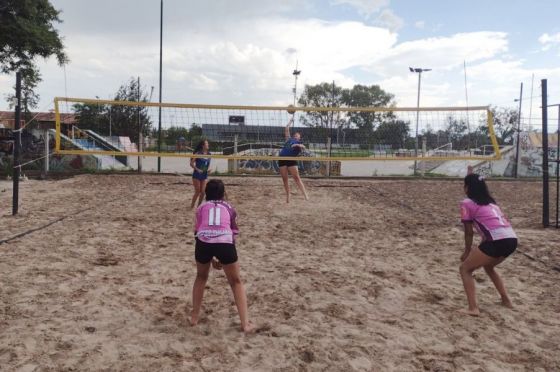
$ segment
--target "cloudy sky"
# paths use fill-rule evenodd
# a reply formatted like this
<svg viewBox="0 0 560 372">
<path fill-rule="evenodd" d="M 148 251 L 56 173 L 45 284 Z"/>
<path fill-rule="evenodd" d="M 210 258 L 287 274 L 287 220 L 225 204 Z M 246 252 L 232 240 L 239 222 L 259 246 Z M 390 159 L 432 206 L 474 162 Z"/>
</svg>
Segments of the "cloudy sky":
<svg viewBox="0 0 560 372">
<path fill-rule="evenodd" d="M 425 106 L 465 105 L 464 61 L 466 65 L 469 105 L 517 106 L 513 99 L 519 97 L 519 83 L 524 81 L 524 113 L 529 111 L 532 75 L 535 81 L 533 111 L 539 110 L 540 79 L 548 77 L 551 103 L 560 102 L 560 2 L 556 0 L 484 0 L 455 1 L 441 0 L 205 0 L 164 0 L 164 17 L 163 102 L 285 105 L 291 102 L 293 81 L 292 71 L 297 60 L 302 71 L 299 86 L 327 81 L 350 87 L 354 84 L 377 84 L 395 95 L 398 106 L 416 106 L 417 76 L 409 72 L 408 66 L 430 68 L 434 70 L 423 75 L 421 104 Z M 94 3 L 83 0 L 50 0 L 61 13 L 64 23 L 58 26 L 71 61 L 64 70 L 52 60 L 39 62 L 44 80 L 40 85 L 41 109 L 48 109 L 54 96 L 95 97 L 109 98 L 128 77 L 140 76 L 148 91 L 154 86 L 154 101 L 158 96 L 159 31 L 159 0 L 98 0 Z M 2 75 L 0 79 L 0 96 L 7 94 L 13 85 L 14 76 Z M 6 108 L 7 104 L 3 99 L 0 108 Z"/>
</svg>

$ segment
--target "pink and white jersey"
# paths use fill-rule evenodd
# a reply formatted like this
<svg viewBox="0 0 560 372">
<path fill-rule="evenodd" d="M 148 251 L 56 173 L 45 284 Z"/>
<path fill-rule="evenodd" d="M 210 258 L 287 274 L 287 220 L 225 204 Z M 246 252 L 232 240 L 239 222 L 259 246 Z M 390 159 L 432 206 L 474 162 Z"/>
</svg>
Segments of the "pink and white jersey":
<svg viewBox="0 0 560 372">
<path fill-rule="evenodd" d="M 476 229 L 484 241 L 492 241 L 510 238 L 517 238 L 517 237 L 510 223 L 506 218 L 499 207 L 495 204 L 481 205 L 476 204 L 473 200 L 466 198 L 461 203 L 461 222 L 473 222 Z"/>
<path fill-rule="evenodd" d="M 209 201 L 205 202 L 199 206 L 196 213 L 195 232 L 198 239 L 207 243 L 235 243 L 235 237 L 239 232 L 236 222 L 236 211 L 231 205 L 224 201 Z"/>
</svg>

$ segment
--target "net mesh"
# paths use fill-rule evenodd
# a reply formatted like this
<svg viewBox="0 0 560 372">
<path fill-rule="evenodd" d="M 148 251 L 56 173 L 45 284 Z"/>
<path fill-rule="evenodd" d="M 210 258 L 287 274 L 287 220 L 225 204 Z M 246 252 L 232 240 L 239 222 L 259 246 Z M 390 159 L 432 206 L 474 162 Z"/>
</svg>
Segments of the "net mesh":
<svg viewBox="0 0 560 372">
<path fill-rule="evenodd" d="M 196 144 L 203 139 L 209 140 L 212 156 L 217 157 L 263 160 L 277 157 L 286 140 L 286 125 L 293 118 L 293 124 L 289 129 L 289 135 L 299 132 L 306 148 L 299 160 L 351 160 L 448 159 L 499 158 L 499 149 L 493 132 L 491 114 L 486 107 L 456 108 L 391 108 L 299 107 L 229 106 L 178 104 L 162 104 L 63 98 L 56 98 L 55 103 L 57 118 L 57 151 L 61 153 L 90 153 L 114 155 L 173 156 L 191 157 Z M 158 128 L 161 121 L 161 140 Z"/>
</svg>

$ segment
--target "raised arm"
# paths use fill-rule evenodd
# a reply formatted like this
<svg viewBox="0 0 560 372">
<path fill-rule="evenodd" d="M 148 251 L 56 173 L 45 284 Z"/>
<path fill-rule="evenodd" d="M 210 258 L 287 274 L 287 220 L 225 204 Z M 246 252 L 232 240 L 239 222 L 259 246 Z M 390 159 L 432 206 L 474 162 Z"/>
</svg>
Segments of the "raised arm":
<svg viewBox="0 0 560 372">
<path fill-rule="evenodd" d="M 287 140 L 291 137 L 290 132 L 290 127 L 293 123 L 293 116 L 292 116 L 287 124 L 285 128 L 285 139 Z"/>
</svg>

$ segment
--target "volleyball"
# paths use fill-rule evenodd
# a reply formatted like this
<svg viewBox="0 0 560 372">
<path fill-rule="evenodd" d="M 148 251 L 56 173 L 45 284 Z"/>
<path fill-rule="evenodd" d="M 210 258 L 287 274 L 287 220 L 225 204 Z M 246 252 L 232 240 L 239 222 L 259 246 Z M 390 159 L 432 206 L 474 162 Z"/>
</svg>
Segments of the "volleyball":
<svg viewBox="0 0 560 372">
<path fill-rule="evenodd" d="M 293 114 L 297 111 L 295 110 L 293 105 L 289 105 L 288 108 L 287 112 L 290 114 Z"/>
</svg>

